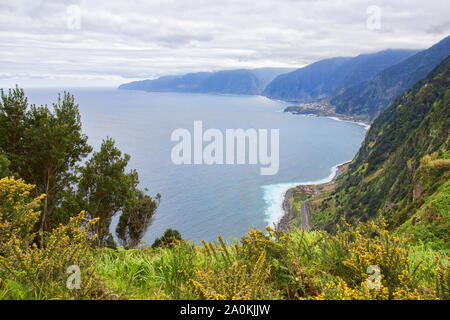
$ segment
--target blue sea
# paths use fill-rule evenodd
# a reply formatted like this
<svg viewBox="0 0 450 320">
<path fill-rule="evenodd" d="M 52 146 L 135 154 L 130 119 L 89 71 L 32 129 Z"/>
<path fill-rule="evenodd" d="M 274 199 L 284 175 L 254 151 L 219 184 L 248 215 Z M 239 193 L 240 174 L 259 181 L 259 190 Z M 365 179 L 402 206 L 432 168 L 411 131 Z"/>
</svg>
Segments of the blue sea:
<svg viewBox="0 0 450 320">
<path fill-rule="evenodd" d="M 105 137 L 113 138 L 120 149 L 132 157 L 128 169 L 137 169 L 142 189 L 147 187 L 151 196 L 159 192 L 162 196 L 161 204 L 143 239 L 149 245 L 168 228 L 179 230 L 184 238 L 198 242 L 202 240 L 213 241 L 220 233 L 225 239 L 239 238 L 247 232 L 248 228 L 263 228 L 276 222 L 282 214 L 282 198 L 288 188 L 298 184 L 325 181 L 331 177 L 337 165 L 352 159 L 357 151 L 365 135 L 367 127 L 360 124 L 321 117 L 293 115 L 281 112 L 287 103 L 256 96 L 168 93 L 151 93 L 136 91 L 119 90 L 111 88 L 67 89 L 25 89 L 30 103 L 51 105 L 56 99 L 57 93 L 67 90 L 74 94 L 81 113 L 84 133 L 89 136 L 89 143 L 97 150 Z M 260 175 L 260 165 L 174 165 L 171 160 L 171 151 L 176 142 L 171 142 L 171 134 L 175 129 L 184 128 L 192 132 L 195 120 L 202 121 L 204 130 L 211 128 L 218 129 L 225 133 L 225 129 L 279 129 L 280 139 L 280 159 L 279 170 L 276 175 Z M 112 223 L 117 223 L 117 216 Z"/>
</svg>

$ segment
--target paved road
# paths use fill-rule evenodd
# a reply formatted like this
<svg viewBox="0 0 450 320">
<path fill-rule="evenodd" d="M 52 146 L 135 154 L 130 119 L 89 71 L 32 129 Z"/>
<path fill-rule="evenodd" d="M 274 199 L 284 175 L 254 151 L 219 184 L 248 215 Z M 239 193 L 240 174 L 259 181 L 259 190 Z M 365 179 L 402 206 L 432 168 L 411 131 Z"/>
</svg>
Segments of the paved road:
<svg viewBox="0 0 450 320">
<path fill-rule="evenodd" d="M 301 219 L 302 227 L 303 229 L 308 231 L 311 230 L 311 209 L 310 200 L 305 200 L 307 201 L 303 201 L 301 205 Z"/>
</svg>

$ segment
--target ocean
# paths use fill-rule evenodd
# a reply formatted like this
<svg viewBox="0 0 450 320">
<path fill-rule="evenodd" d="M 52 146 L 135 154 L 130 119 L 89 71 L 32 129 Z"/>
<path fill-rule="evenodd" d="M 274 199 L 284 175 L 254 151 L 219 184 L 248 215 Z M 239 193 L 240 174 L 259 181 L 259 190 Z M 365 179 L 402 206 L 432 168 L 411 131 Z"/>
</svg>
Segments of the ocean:
<svg viewBox="0 0 450 320">
<path fill-rule="evenodd" d="M 86 89 L 75 88 L 66 90 L 73 94 L 80 109 L 84 133 L 89 136 L 89 143 L 97 150 L 105 137 L 112 137 L 121 151 L 132 156 L 128 168 L 138 170 L 141 188 L 147 188 L 150 195 L 158 193 L 162 196 L 161 203 L 143 239 L 149 245 L 168 228 L 179 230 L 184 238 L 197 242 L 215 240 L 219 233 L 226 239 L 240 238 L 250 228 L 262 229 L 278 220 L 282 214 L 282 198 L 287 189 L 298 184 L 325 181 L 331 177 L 337 165 L 352 159 L 360 146 L 367 128 L 360 124 L 322 117 L 293 115 L 281 112 L 288 103 L 255 96 L 174 93 L 151 93 L 136 91 L 119 90 L 112 88 L 94 88 Z M 175 165 L 171 159 L 171 152 L 176 143 L 170 140 L 173 130 L 183 128 L 193 132 L 194 121 L 202 121 L 204 129 L 218 129 L 225 134 L 225 129 L 279 129 L 279 171 L 273 175 L 260 175 L 260 164 L 210 165 Z M 24 89 L 30 103 L 51 105 L 63 89 L 31 89 Z M 117 215 L 113 221 L 113 229 L 118 220 Z"/>
</svg>

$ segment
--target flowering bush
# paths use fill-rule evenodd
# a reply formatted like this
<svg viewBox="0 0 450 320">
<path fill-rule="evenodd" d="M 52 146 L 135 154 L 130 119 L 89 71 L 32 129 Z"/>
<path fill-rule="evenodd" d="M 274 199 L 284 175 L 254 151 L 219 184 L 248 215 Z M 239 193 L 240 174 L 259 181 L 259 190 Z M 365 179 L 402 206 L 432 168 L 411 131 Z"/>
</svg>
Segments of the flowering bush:
<svg viewBox="0 0 450 320">
<path fill-rule="evenodd" d="M 21 181 L 10 178 L 5 178 L 0 181 L 0 274 L 5 283 L 6 288 L 1 288 L 3 297 L 9 298 L 84 298 L 101 297 L 104 293 L 94 271 L 94 262 L 91 251 L 91 244 L 95 236 L 90 234 L 91 227 L 97 220 L 85 221 L 84 212 L 73 218 L 65 225 L 61 225 L 49 234 L 45 234 L 42 242 L 38 245 L 35 241 L 37 234 L 33 231 L 40 214 L 37 210 L 40 201 L 45 195 L 33 199 L 28 196 L 33 187 Z M 80 281 L 79 288 L 68 288 L 67 282 L 70 275 L 67 271 L 69 266 L 76 266 L 80 271 L 79 277 Z"/>
<path fill-rule="evenodd" d="M 188 284 L 190 284 L 197 298 L 201 299 L 216 300 L 220 300 L 224 299 L 229 300 L 267 299 L 274 296 L 274 292 L 267 283 L 270 273 L 270 268 L 265 269 L 266 255 L 263 251 L 254 265 L 252 266 L 245 264 L 240 261 L 233 262 L 230 268 L 218 269 L 204 269 L 206 270 L 196 269 L 194 278 L 189 280 Z"/>
</svg>

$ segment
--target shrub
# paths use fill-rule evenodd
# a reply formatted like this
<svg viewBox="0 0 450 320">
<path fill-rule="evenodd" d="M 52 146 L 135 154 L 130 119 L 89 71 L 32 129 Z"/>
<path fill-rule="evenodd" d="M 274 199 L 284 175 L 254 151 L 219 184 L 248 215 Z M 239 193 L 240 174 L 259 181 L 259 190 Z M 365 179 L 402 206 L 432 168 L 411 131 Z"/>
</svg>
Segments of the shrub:
<svg viewBox="0 0 450 320">
<path fill-rule="evenodd" d="M 168 228 L 164 233 L 162 237 L 156 239 L 152 245 L 152 248 L 162 247 L 162 246 L 166 247 L 170 247 L 182 241 L 183 240 L 179 231 Z"/>
<path fill-rule="evenodd" d="M 320 298 L 331 299 L 405 299 L 436 298 L 434 291 L 419 286 L 414 279 L 414 275 L 418 269 L 419 265 L 411 266 L 409 259 L 410 254 L 409 249 L 404 239 L 394 236 L 387 230 L 385 222 L 381 219 L 376 222 L 361 223 L 354 227 L 346 225 L 346 230 L 338 230 L 337 234 L 329 237 L 325 243 L 325 247 L 332 247 L 334 258 L 329 271 L 335 276 L 333 280 L 325 285 Z M 373 282 L 370 266 L 375 266 L 379 271 L 379 283 Z M 330 254 L 324 256 L 323 264 L 325 264 Z M 378 284 L 378 287 L 369 288 L 369 284 Z"/>
<path fill-rule="evenodd" d="M 44 235 L 42 243 L 38 244 L 32 241 L 36 238 L 36 232 L 32 231 L 39 218 L 40 212 L 35 211 L 44 195 L 33 199 L 28 196 L 33 187 L 25 184 L 20 180 L 5 178 L 0 181 L 0 232 L 1 236 L 0 249 L 0 276 L 5 279 L 6 287 L 1 289 L 3 296 L 7 298 L 41 298 L 48 299 L 52 298 L 67 299 L 100 298 L 107 294 L 95 274 L 93 257 L 91 253 L 91 244 L 95 236 L 89 233 L 96 220 L 85 221 L 84 212 L 73 218 L 65 225 L 61 225 L 48 234 Z M 72 290 L 69 289 L 67 284 L 70 280 L 68 270 L 69 266 L 76 266 L 74 270 L 79 268 L 80 274 L 80 287 Z"/>
<path fill-rule="evenodd" d="M 208 269 L 197 269 L 193 278 L 187 282 L 192 288 L 197 298 L 201 299 L 216 300 L 232 300 L 267 299 L 273 297 L 274 293 L 267 281 L 270 275 L 270 268 L 265 269 L 266 255 L 263 251 L 254 265 L 254 266 L 243 264 L 242 261 L 234 261 L 230 268 L 218 269 L 220 268 Z"/>
</svg>

